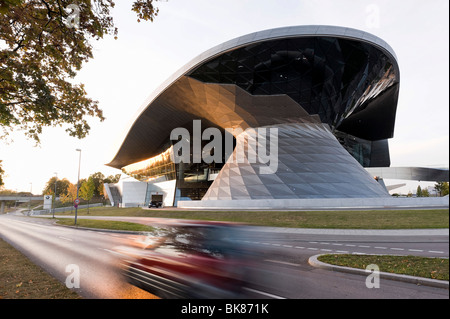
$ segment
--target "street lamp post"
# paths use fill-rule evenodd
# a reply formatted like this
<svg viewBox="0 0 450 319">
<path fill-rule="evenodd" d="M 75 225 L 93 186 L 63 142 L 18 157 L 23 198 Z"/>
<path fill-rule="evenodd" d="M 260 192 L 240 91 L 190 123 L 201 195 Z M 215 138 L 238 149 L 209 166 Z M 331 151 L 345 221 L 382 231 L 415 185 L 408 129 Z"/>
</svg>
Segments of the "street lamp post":
<svg viewBox="0 0 450 319">
<path fill-rule="evenodd" d="M 79 161 L 78 172 L 77 189 L 76 200 L 78 200 L 79 194 L 79 188 L 80 172 L 81 154 L 81 149 L 77 149 L 75 150 L 79 152 Z M 78 202 L 75 207 L 75 226 L 77 223 L 77 216 Z"/>
<path fill-rule="evenodd" d="M 55 189 L 54 193 L 53 206 L 53 216 L 52 216 L 54 219 L 56 204 L 56 197 L 57 181 L 57 174 L 55 171 L 54 175 L 55 173 Z"/>
</svg>

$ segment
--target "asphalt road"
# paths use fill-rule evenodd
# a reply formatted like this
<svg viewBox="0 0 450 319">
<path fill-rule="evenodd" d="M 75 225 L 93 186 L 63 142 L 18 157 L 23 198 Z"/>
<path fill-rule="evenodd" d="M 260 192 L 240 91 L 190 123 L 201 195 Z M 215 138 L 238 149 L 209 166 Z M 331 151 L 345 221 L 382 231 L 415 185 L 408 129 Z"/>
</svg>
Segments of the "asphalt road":
<svg viewBox="0 0 450 319">
<path fill-rule="evenodd" d="M 380 281 L 380 288 L 366 288 L 366 276 L 331 271 L 312 267 L 307 263 L 310 256 L 325 253 L 349 253 L 414 255 L 438 257 L 449 257 L 448 230 L 375 231 L 290 229 L 259 227 L 249 227 L 245 238 L 238 239 L 243 244 L 250 245 L 264 252 L 262 262 L 252 273 L 252 284 L 247 288 L 253 298 L 302 299 L 410 299 L 448 299 L 450 290 L 384 279 Z M 80 288 L 74 288 L 82 297 L 92 299 L 125 299 L 156 298 L 146 292 L 126 283 L 120 274 L 118 265 L 122 257 L 115 252 L 115 247 L 126 244 L 135 239 L 137 235 L 68 228 L 54 225 L 52 219 L 22 217 L 10 215 L 0 215 L 0 237 L 7 241 L 56 278 L 64 283 L 72 273 L 66 269 L 70 265 L 76 265 L 80 271 Z M 153 224 L 162 220 L 153 218 L 133 218 L 101 217 L 105 219 L 117 219 L 148 224 Z"/>
</svg>

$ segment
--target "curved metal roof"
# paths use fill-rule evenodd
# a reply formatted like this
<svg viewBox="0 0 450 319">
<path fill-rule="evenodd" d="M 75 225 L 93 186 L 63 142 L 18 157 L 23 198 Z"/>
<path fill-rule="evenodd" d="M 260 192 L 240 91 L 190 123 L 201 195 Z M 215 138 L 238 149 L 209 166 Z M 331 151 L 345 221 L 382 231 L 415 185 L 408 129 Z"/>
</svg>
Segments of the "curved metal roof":
<svg viewBox="0 0 450 319">
<path fill-rule="evenodd" d="M 329 37 L 352 40 L 368 44 L 378 49 L 388 57 L 394 68 L 395 80 L 399 83 L 399 69 L 393 49 L 383 40 L 369 33 L 351 28 L 320 25 L 309 25 L 305 26 L 294 26 L 271 29 L 249 34 L 227 41 L 208 50 L 196 57 L 180 69 L 163 83 L 145 100 L 133 122 L 129 126 L 127 134 L 113 160 L 106 165 L 119 168 L 155 155 L 156 150 L 160 150 L 160 141 L 155 141 L 155 136 L 160 136 L 168 137 L 168 132 L 188 118 L 164 122 L 161 116 L 167 120 L 174 117 L 176 109 L 169 107 L 169 114 L 161 111 L 165 106 L 163 101 L 158 101 L 159 97 L 177 84 L 183 77 L 202 65 L 225 53 L 250 45 L 278 39 L 300 38 L 307 37 Z M 156 112 L 154 117 L 158 117 L 159 121 L 153 121 L 149 111 Z M 165 124 L 169 122 L 173 124 L 170 128 Z M 148 143 L 155 143 L 153 146 Z M 183 88 L 178 86 L 178 90 Z"/>
</svg>

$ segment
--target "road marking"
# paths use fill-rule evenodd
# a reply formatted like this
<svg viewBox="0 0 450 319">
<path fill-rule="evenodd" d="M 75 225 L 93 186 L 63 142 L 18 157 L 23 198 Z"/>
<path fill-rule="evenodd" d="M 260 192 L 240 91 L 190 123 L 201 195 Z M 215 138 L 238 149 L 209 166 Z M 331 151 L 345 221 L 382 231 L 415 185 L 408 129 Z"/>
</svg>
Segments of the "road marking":
<svg viewBox="0 0 450 319">
<path fill-rule="evenodd" d="M 416 249 L 409 249 L 393 247 L 375 246 L 374 247 L 366 245 L 345 244 L 339 243 L 335 243 L 321 242 L 311 241 L 307 243 L 315 244 L 341 246 L 351 247 L 368 248 L 380 249 L 387 250 L 387 249 L 399 251 L 404 251 L 406 250 L 412 252 L 424 252 L 424 250 Z M 300 249 L 305 249 L 315 251 L 319 250 L 326 252 L 331 252 L 334 250 L 326 249 L 322 249 L 310 247 L 296 246 L 284 244 L 271 243 L 267 242 L 262 242 L 240 241 L 254 244 L 265 245 L 269 245 L 279 247 L 293 248 Z M 428 251 L 428 253 L 445 254 L 445 252 L 441 251 Z M 335 252 L 340 253 L 349 253 L 348 251 L 340 250 L 335 250 Z M 357 254 L 364 255 L 367 253 L 359 252 L 352 252 L 352 254 Z M 73 240 L 66 238 L 62 238 L 71 241 Z M 101 232 L 99 233 L 106 234 Z M 130 238 L 132 237 L 127 237 Z"/>
<path fill-rule="evenodd" d="M 58 236 L 58 238 L 68 241 L 74 241 L 72 239 L 60 236 Z"/>
<path fill-rule="evenodd" d="M 245 287 L 243 289 L 256 293 L 264 295 L 268 297 L 270 297 L 276 299 L 286 299 L 286 298 L 272 294 L 271 294 L 257 290 Z"/>
<path fill-rule="evenodd" d="M 115 251 L 104 248 L 99 248 L 97 249 L 103 250 L 107 252 L 116 254 L 118 252 L 115 252 Z"/>
</svg>

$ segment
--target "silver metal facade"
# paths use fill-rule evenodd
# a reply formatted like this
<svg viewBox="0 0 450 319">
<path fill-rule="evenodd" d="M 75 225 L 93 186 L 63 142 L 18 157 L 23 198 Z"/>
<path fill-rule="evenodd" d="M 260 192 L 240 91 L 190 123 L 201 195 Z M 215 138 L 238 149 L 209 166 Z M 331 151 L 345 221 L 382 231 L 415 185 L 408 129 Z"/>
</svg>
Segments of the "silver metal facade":
<svg viewBox="0 0 450 319">
<path fill-rule="evenodd" d="M 260 168 L 268 165 L 247 158 L 251 157 L 256 158 L 260 144 L 249 142 L 248 131 L 244 132 L 237 137 L 237 143 L 234 153 L 222 169 L 202 200 L 282 199 L 311 198 L 351 198 L 384 197 L 389 196 L 388 192 L 339 144 L 327 125 L 320 123 L 297 123 L 276 125 L 278 132 L 277 144 L 270 147 L 278 147 L 277 165 L 276 172 L 269 174 L 262 174 Z M 240 149 L 247 149 L 245 160 L 241 163 L 237 161 L 236 151 Z"/>
</svg>

